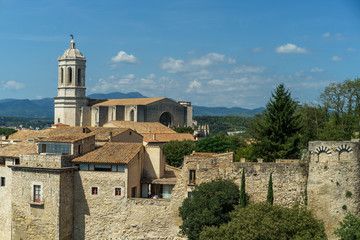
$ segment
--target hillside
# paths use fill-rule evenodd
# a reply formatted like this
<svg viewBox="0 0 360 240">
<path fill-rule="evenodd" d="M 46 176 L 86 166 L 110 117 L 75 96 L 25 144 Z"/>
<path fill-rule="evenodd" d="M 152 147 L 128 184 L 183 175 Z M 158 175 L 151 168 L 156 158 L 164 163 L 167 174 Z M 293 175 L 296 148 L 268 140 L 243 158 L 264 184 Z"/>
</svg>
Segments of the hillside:
<svg viewBox="0 0 360 240">
<path fill-rule="evenodd" d="M 34 100 L 24 99 L 0 99 L 0 116 L 8 117 L 9 116 L 16 117 L 39 118 L 53 118 L 54 114 L 54 102 L 53 98 L 45 98 L 43 99 Z M 237 116 L 243 116 L 250 117 L 262 112 L 265 108 L 248 109 L 237 107 L 228 108 L 224 107 L 215 107 L 193 106 L 194 111 L 193 112 L 193 116 L 228 116 L 232 115 Z M 89 98 L 96 99 L 109 99 L 132 98 L 145 98 L 147 97 L 138 92 L 123 93 L 119 92 L 114 92 L 106 94 L 97 93 L 88 95 Z"/>
</svg>

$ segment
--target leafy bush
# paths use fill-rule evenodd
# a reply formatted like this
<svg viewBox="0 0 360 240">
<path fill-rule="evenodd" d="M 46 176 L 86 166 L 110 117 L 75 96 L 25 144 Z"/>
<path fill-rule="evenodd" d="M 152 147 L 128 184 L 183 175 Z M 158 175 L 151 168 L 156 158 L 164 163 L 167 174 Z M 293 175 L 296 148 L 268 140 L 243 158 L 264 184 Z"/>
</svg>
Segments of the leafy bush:
<svg viewBox="0 0 360 240">
<path fill-rule="evenodd" d="M 339 228 L 337 228 L 334 232 L 334 234 L 342 240 L 359 240 L 360 238 L 360 218 L 357 217 L 351 213 L 347 213 L 343 221 L 339 223 Z"/>
<path fill-rule="evenodd" d="M 194 149 L 194 144 L 192 141 L 188 140 L 181 141 L 175 140 L 177 141 L 171 141 L 167 143 L 164 144 L 162 148 L 164 153 L 166 157 L 166 162 L 170 165 L 176 167 L 180 167 L 183 161 L 184 156 L 187 155 L 191 154 Z"/>
<path fill-rule="evenodd" d="M 230 239 L 235 240 L 273 240 L 308 239 L 317 240 L 326 239 L 324 224 L 313 218 L 311 213 L 305 209 L 298 207 L 288 208 L 270 205 L 269 203 L 253 203 L 244 208 L 237 206 L 231 214 L 231 221 L 218 227 L 213 226 L 204 228 L 200 235 L 200 239 L 205 240 L 211 239 L 216 240 Z"/>
<path fill-rule="evenodd" d="M 197 239 L 204 226 L 218 226 L 229 221 L 231 216 L 229 214 L 239 202 L 240 193 L 237 185 L 231 181 L 227 180 L 217 180 L 212 182 L 203 183 L 196 187 L 192 193 L 192 197 L 184 200 L 181 207 L 179 209 L 179 213 L 183 221 L 182 225 L 180 227 L 183 233 L 191 240 Z"/>
</svg>

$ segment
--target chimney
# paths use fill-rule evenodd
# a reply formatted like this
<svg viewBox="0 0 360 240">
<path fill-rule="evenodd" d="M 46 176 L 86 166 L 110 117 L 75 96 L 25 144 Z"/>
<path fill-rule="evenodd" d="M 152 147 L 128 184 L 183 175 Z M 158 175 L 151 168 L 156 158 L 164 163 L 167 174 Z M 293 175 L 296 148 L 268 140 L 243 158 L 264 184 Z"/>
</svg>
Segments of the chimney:
<svg viewBox="0 0 360 240">
<path fill-rule="evenodd" d="M 109 142 L 112 142 L 112 132 L 109 132 Z"/>
</svg>

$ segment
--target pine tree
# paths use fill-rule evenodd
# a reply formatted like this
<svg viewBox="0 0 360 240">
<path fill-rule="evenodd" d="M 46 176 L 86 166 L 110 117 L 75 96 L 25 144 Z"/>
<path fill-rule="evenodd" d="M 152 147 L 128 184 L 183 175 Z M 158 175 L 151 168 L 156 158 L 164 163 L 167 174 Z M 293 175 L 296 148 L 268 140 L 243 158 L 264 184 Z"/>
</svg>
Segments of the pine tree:
<svg viewBox="0 0 360 240">
<path fill-rule="evenodd" d="M 301 124 L 301 120 L 299 116 L 295 114 L 298 105 L 296 101 L 291 98 L 291 93 L 285 89 L 284 84 L 280 84 L 272 94 L 272 96 L 266 106 L 266 109 L 262 115 L 258 116 L 253 123 L 250 130 L 257 141 L 254 146 L 254 150 L 258 157 L 262 157 L 265 162 L 272 162 L 276 159 L 297 158 L 299 157 L 299 149 Z"/>
<path fill-rule="evenodd" d="M 247 197 L 245 189 L 245 168 L 243 168 L 241 183 L 240 198 L 240 204 L 239 202 L 240 207 L 244 208 L 245 206 L 246 208 L 247 202 Z"/>
<path fill-rule="evenodd" d="M 270 176 L 268 186 L 267 201 L 269 203 L 272 205 L 273 205 L 273 199 L 274 201 L 273 192 L 273 186 L 272 177 L 272 173 L 270 173 Z"/>
</svg>

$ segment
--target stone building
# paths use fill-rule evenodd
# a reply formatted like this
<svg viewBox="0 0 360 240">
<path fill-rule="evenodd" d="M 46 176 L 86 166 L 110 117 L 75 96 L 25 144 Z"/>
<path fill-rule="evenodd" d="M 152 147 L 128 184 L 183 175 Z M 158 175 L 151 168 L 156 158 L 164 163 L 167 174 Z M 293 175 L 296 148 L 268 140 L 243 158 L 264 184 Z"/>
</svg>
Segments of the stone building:
<svg viewBox="0 0 360 240">
<path fill-rule="evenodd" d="M 191 103 L 180 101 L 176 102 L 167 98 L 149 98 L 127 99 L 113 99 L 103 100 L 86 98 L 85 76 L 86 64 L 86 59 L 78 49 L 76 49 L 74 40 L 71 40 L 70 46 L 58 60 L 58 66 L 59 70 L 58 77 L 58 95 L 54 99 L 55 106 L 54 123 L 61 123 L 73 126 L 101 126 L 110 121 L 124 121 L 147 122 L 159 122 L 167 126 L 176 127 L 181 126 L 192 126 L 192 110 Z"/>
</svg>

